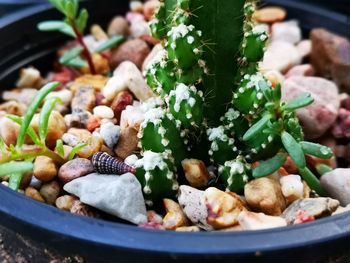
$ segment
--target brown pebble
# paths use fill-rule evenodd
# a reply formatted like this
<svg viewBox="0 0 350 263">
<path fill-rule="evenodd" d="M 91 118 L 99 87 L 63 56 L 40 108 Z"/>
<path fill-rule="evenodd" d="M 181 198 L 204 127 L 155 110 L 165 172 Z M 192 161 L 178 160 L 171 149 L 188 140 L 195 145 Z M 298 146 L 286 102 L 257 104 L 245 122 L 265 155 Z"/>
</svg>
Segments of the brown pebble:
<svg viewBox="0 0 350 263">
<path fill-rule="evenodd" d="M 75 200 L 70 210 L 71 213 L 73 214 L 77 214 L 77 215 L 90 217 L 99 218 L 100 216 L 96 210 L 89 206 L 83 203 L 79 200 Z"/>
<path fill-rule="evenodd" d="M 58 197 L 55 202 L 57 208 L 62 209 L 60 210 L 70 211 L 73 206 L 74 202 L 78 199 L 76 197 L 69 195 L 63 195 L 65 196 Z"/>
<path fill-rule="evenodd" d="M 26 196 L 31 198 L 35 200 L 40 202 L 45 203 L 45 201 L 43 197 L 41 195 L 38 190 L 32 187 L 27 187 L 25 190 L 25 194 Z"/>
<path fill-rule="evenodd" d="M 78 158 L 70 161 L 65 164 L 60 168 L 58 173 L 58 177 L 63 183 L 67 183 L 75 179 L 86 175 L 95 171 L 92 164 L 90 160 L 82 158 Z"/>
<path fill-rule="evenodd" d="M 120 91 L 114 99 L 111 105 L 112 110 L 114 111 L 115 117 L 116 117 L 119 122 L 120 120 L 122 111 L 124 111 L 128 105 L 132 105 L 133 103 L 133 97 L 131 93 L 127 91 Z"/>
<path fill-rule="evenodd" d="M 133 154 L 138 148 L 138 142 L 139 140 L 137 136 L 138 132 L 138 131 L 133 128 L 129 127 L 125 128 L 121 132 L 118 143 L 115 149 L 115 152 L 118 157 L 124 160 L 127 157 Z"/>
<path fill-rule="evenodd" d="M 128 22 L 124 17 L 120 16 L 116 16 L 111 22 L 109 25 L 108 30 L 108 34 L 109 36 L 118 35 L 128 36 L 130 31 Z"/>
<path fill-rule="evenodd" d="M 271 24 L 277 22 L 283 21 L 286 18 L 287 14 L 286 10 L 280 7 L 266 7 L 256 11 L 253 16 L 256 21 L 260 23 L 267 23 Z"/>
<path fill-rule="evenodd" d="M 54 204 L 61 190 L 61 188 L 58 182 L 54 181 L 52 181 L 52 182 L 44 184 L 41 188 L 40 191 L 41 196 L 45 199 L 46 203 L 50 204 L 50 205 Z"/>
<path fill-rule="evenodd" d="M 115 69 L 120 64 L 125 61 L 129 61 L 134 63 L 139 69 L 141 69 L 143 62 L 150 52 L 151 51 L 146 42 L 140 39 L 133 39 L 135 40 L 130 40 L 125 42 L 118 47 L 118 48 L 113 50 L 112 55 L 110 59 L 110 64 L 113 69 Z"/>
<path fill-rule="evenodd" d="M 34 176 L 39 180 L 43 182 L 48 182 L 54 179 L 57 175 L 58 171 L 56 166 L 52 159 L 48 157 L 44 156 L 40 156 L 35 159 L 34 166 Z"/>
</svg>

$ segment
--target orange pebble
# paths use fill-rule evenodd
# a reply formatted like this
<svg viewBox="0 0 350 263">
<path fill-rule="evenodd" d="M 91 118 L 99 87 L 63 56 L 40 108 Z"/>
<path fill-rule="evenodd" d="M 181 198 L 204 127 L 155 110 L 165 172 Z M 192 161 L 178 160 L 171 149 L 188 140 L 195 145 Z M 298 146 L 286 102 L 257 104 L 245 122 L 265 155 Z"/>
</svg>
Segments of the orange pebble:
<svg viewBox="0 0 350 263">
<path fill-rule="evenodd" d="M 277 22 L 283 21 L 286 18 L 287 14 L 286 10 L 280 7 L 265 7 L 255 12 L 253 17 L 257 22 L 262 23 L 266 23 L 271 24 Z"/>
<path fill-rule="evenodd" d="M 101 119 L 99 117 L 95 116 L 91 116 L 88 121 L 87 126 L 88 127 L 86 127 L 88 131 L 92 132 L 96 129 L 100 127 L 101 123 Z"/>
</svg>

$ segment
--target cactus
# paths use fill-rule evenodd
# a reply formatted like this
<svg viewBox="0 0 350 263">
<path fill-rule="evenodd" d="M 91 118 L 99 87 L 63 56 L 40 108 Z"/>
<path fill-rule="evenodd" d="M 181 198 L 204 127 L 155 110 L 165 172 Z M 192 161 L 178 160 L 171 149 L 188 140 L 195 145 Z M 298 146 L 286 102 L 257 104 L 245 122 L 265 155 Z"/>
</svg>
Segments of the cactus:
<svg viewBox="0 0 350 263">
<path fill-rule="evenodd" d="M 149 198 L 149 193 L 155 193 L 151 199 L 153 203 L 169 194 L 158 182 L 166 177 L 174 183 L 176 178 L 169 175 L 175 173 L 181 162 L 185 157 L 199 156 L 198 151 L 208 153 L 202 160 L 210 160 L 211 164 L 219 168 L 219 176 L 227 191 L 240 192 L 251 178 L 266 176 L 278 170 L 285 163 L 288 154 L 298 167 L 305 181 L 319 194 L 324 194 L 318 180 L 306 166 L 305 154 L 310 154 L 322 158 L 331 158 L 331 152 L 329 148 L 315 144 L 304 142 L 302 129 L 295 114 L 296 109 L 309 105 L 314 101 L 307 93 L 287 104 L 281 101 L 281 88 L 279 84 L 274 87 L 259 71 L 259 64 L 263 56 L 268 37 L 266 26 L 254 24 L 253 15 L 257 2 L 253 0 L 162 0 L 159 9 L 150 25 L 153 36 L 159 38 L 164 48 L 144 72 L 149 85 L 165 102 L 164 106 L 150 109 L 147 113 L 139 134 L 141 148 L 146 155 L 151 151 L 168 156 L 163 160 L 164 168 L 149 173 L 142 162 L 138 168 L 138 176 L 146 189 L 145 197 Z M 147 183 L 145 178 L 150 178 L 155 182 Z M 173 189 L 169 182 L 165 188 Z"/>
</svg>

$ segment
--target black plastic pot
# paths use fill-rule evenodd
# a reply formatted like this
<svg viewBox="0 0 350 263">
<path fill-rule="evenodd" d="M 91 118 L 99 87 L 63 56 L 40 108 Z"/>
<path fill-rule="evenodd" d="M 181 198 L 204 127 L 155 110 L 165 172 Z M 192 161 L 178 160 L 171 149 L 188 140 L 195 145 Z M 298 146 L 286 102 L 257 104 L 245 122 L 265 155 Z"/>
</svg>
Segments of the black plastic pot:
<svg viewBox="0 0 350 263">
<path fill-rule="evenodd" d="M 73 262 L 84 258 L 86 262 L 162 262 L 305 262 L 350 262 L 350 214 L 344 214 L 302 225 L 270 230 L 251 232 L 223 233 L 178 233 L 147 230 L 127 225 L 79 217 L 33 201 L 0 185 L 0 224 L 6 228 L 1 229 L 5 247 L 10 251 L 17 251 L 30 262 L 48 262 L 52 257 L 44 248 L 51 250 L 55 255 L 66 256 L 79 255 L 80 257 L 70 257 Z M 0 20 L 0 88 L 11 87 L 18 74 L 18 69 L 25 65 L 32 64 L 42 69 L 50 68 L 53 51 L 65 40 L 56 35 L 38 33 L 35 26 L 37 22 L 57 15 L 47 5 L 32 8 L 8 18 Z M 345 35 L 350 35 L 350 26 L 345 17 L 300 3 L 294 4 L 284 0 L 279 1 L 275 0 L 268 3 L 285 6 L 290 12 L 291 17 L 299 19 L 305 30 L 321 25 Z M 93 13 L 91 21 L 105 23 L 116 13 L 123 14 L 127 9 L 127 2 L 99 0 L 85 4 Z"/>
</svg>

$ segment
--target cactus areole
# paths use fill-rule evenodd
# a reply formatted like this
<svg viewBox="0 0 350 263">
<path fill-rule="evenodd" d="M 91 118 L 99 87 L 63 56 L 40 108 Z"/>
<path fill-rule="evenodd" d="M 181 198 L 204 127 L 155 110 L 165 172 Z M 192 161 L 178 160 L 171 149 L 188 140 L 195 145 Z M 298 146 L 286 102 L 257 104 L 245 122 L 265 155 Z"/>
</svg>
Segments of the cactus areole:
<svg viewBox="0 0 350 263">
<path fill-rule="evenodd" d="M 277 171 L 286 162 L 288 155 L 294 161 L 305 181 L 320 195 L 325 194 L 317 178 L 306 165 L 305 155 L 309 154 L 326 159 L 331 157 L 331 151 L 323 146 L 314 144 L 310 147 L 305 147 L 309 143 L 303 142 L 303 133 L 295 113 L 296 109 L 309 105 L 314 101 L 309 94 L 304 94 L 292 102 L 286 103 L 281 101 L 281 85 L 273 85 L 259 70 L 259 64 L 263 57 L 268 37 L 267 27 L 254 23 L 253 16 L 256 6 L 256 0 L 162 0 L 150 26 L 153 36 L 161 41 L 163 49 L 146 69 L 145 73 L 149 86 L 165 101 L 164 105 L 150 109 L 139 133 L 140 145 L 145 157 L 138 167 L 137 175 L 142 185 L 149 205 L 159 202 L 162 198 L 173 197 L 176 184 L 175 180 L 181 175 L 181 161 L 186 158 L 199 158 L 218 169 L 217 179 L 227 191 L 242 192 L 245 184 L 254 178 L 267 176 Z M 164 166 L 148 169 L 147 157 L 153 155 L 163 159 Z"/>
</svg>

